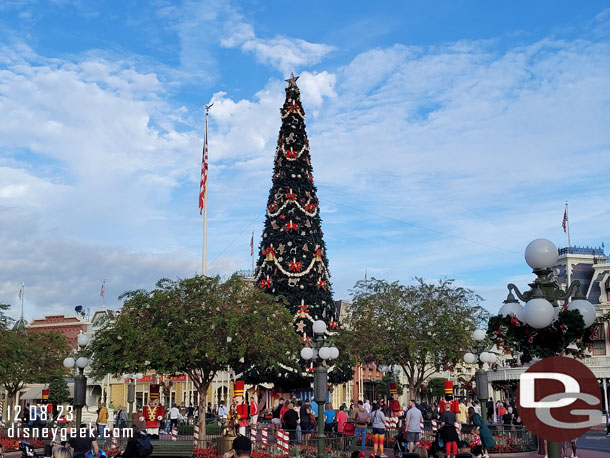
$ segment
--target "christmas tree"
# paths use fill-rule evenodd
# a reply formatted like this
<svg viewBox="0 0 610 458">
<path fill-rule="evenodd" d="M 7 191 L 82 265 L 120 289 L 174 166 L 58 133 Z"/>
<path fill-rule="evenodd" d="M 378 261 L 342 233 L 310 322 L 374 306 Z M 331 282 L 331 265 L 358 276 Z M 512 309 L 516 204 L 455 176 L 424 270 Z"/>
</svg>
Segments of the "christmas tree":
<svg viewBox="0 0 610 458">
<path fill-rule="evenodd" d="M 271 294 L 285 297 L 286 305 L 294 317 L 295 328 L 305 345 L 313 338 L 312 323 L 318 319 L 326 321 L 328 335 L 334 335 L 338 327 L 335 307 L 332 296 L 331 286 L 316 189 L 314 183 L 311 159 L 305 125 L 305 112 L 301 104 L 300 91 L 296 84 L 298 77 L 290 75 L 284 104 L 280 110 L 282 121 L 276 151 L 272 183 L 267 204 L 266 216 L 255 276 L 257 287 Z M 277 375 L 293 379 L 302 377 L 304 373 L 282 374 L 273 374 L 268 369 L 266 377 L 274 381 Z"/>
</svg>

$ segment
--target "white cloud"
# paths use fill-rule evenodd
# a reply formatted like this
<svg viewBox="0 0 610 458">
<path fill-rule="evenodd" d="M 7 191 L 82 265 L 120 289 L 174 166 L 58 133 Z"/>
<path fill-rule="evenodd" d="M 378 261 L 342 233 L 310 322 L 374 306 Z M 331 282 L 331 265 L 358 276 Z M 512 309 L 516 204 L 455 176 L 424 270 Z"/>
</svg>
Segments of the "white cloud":
<svg viewBox="0 0 610 458">
<path fill-rule="evenodd" d="M 319 63 L 333 48 L 327 45 L 308 42 L 301 39 L 287 38 L 280 35 L 270 39 L 248 39 L 241 45 L 241 49 L 246 52 L 250 52 L 254 54 L 259 62 L 270 65 L 277 68 L 287 74 L 291 71 L 302 68 L 306 66 Z"/>
</svg>

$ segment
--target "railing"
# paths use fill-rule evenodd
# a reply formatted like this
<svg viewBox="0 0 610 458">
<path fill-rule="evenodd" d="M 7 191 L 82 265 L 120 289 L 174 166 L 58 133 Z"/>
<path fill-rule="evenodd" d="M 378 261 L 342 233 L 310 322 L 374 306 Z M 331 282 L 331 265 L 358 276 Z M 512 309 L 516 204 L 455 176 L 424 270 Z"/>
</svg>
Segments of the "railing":
<svg viewBox="0 0 610 458">
<path fill-rule="evenodd" d="M 593 248 L 595 247 L 582 247 L 574 246 L 570 247 L 558 248 L 558 255 L 573 254 L 577 254 L 598 256 L 605 257 L 604 251 L 604 247 Z"/>
<path fill-rule="evenodd" d="M 305 434 L 299 430 L 294 431 L 284 430 L 285 439 L 272 428 L 265 428 L 259 423 L 253 442 L 253 449 L 263 452 L 269 457 L 284 456 L 288 453 L 296 457 L 312 458 L 316 456 L 319 441 L 323 439 L 327 455 L 332 458 L 348 458 L 352 451 L 361 448 L 361 439 L 353 434 L 329 433 L 324 437 L 319 437 L 315 434 Z M 182 444 L 191 443 L 198 456 L 205 456 L 209 458 L 217 458 L 230 449 L 233 437 L 221 435 L 218 423 L 210 423 L 206 429 L 206 435 L 195 442 L 193 425 L 184 424 L 178 426 L 178 434 L 174 436 L 161 428 L 158 440 L 168 444 L 172 441 Z M 526 428 L 519 426 L 490 425 L 489 429 L 497 444 L 488 451 L 491 453 L 524 453 L 537 450 L 537 439 Z M 129 437 L 121 436 L 117 437 L 97 438 L 98 446 L 107 452 L 125 449 Z M 397 429 L 386 429 L 384 444 L 386 450 L 404 450 L 403 440 Z M 439 433 L 431 429 L 430 423 L 426 421 L 419 445 L 428 449 L 433 448 L 438 444 Z M 24 428 L 14 437 L 8 437 L 8 427 L 0 429 L 0 440 L 11 442 L 9 447 L 16 448 L 24 436 Z M 476 437 L 471 433 L 472 425 L 463 425 L 459 435 L 463 446 L 468 446 Z M 37 448 L 43 447 L 51 439 L 42 439 L 34 440 L 27 438 Z M 372 430 L 368 427 L 365 442 L 366 447 L 370 448 L 373 444 Z M 252 430 L 248 427 L 247 434 L 251 438 Z"/>
</svg>

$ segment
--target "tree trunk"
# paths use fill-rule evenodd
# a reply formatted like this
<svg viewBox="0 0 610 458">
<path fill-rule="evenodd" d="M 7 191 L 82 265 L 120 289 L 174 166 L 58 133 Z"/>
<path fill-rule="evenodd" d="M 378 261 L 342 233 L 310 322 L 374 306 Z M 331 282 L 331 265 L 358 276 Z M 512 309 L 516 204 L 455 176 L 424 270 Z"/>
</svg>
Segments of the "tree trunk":
<svg viewBox="0 0 610 458">
<path fill-rule="evenodd" d="M 206 423 L 207 405 L 207 395 L 209 384 L 198 384 L 197 388 L 198 392 L 199 414 L 199 440 L 197 446 L 199 448 L 205 448 L 205 444 L 207 443 Z"/>
<path fill-rule="evenodd" d="M 415 400 L 415 398 L 417 391 L 417 387 L 411 384 L 409 384 L 409 400 Z"/>
</svg>

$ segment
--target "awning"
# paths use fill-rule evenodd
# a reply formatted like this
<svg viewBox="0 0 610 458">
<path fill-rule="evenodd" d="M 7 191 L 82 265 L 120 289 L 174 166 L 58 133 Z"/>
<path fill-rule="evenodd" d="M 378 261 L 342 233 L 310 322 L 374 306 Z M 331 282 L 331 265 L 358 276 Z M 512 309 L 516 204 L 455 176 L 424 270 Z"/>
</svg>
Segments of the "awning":
<svg viewBox="0 0 610 458">
<path fill-rule="evenodd" d="M 43 387 L 32 387 L 34 388 L 29 388 L 25 393 L 20 396 L 20 399 L 25 400 L 31 400 L 42 399 L 42 393 Z"/>
</svg>

